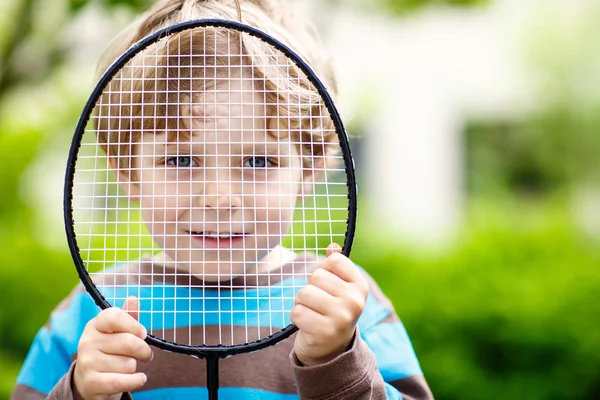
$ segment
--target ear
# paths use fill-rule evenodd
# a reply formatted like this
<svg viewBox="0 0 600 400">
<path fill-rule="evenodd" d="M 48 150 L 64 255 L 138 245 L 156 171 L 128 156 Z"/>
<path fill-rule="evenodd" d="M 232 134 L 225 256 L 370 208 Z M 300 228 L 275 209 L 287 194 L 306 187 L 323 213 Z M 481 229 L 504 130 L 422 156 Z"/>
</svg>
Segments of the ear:
<svg viewBox="0 0 600 400">
<path fill-rule="evenodd" d="M 140 190 L 139 185 L 136 181 L 131 178 L 131 171 L 126 171 L 120 166 L 118 162 L 118 158 L 109 156 L 108 158 L 110 167 L 114 172 L 117 178 L 118 183 L 122 189 L 128 197 L 130 201 L 140 201 Z"/>
</svg>

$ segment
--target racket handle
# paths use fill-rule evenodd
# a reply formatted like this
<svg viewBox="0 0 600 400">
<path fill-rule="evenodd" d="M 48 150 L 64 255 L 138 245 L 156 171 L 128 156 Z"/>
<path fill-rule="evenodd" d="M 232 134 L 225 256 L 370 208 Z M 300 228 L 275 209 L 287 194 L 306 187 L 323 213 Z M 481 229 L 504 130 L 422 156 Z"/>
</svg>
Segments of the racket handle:
<svg viewBox="0 0 600 400">
<path fill-rule="evenodd" d="M 207 367 L 207 380 L 208 400 L 218 400 L 219 379 L 218 372 L 218 362 L 219 358 L 216 356 L 206 357 Z"/>
</svg>

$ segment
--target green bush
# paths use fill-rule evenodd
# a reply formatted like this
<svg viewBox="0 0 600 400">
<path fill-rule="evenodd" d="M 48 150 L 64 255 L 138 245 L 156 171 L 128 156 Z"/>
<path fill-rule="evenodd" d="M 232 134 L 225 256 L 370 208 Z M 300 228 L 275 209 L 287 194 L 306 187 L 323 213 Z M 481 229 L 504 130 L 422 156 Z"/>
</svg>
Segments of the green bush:
<svg viewBox="0 0 600 400">
<path fill-rule="evenodd" d="M 20 366 L 37 331 L 48 319 L 49 314 L 62 298 L 66 296 L 78 281 L 77 275 L 69 255 L 65 252 L 47 250 L 31 240 L 22 227 L 13 226 L 13 235 L 3 238 L 1 246 L 2 255 L 0 281 L 0 304 L 3 304 L 0 316 L 0 370 L 2 374 L 0 380 L 0 399 L 8 399 L 13 388 Z"/>
<path fill-rule="evenodd" d="M 16 358 L 10 357 L 5 357 L 0 351 L 0 370 L 2 373 L 0 376 L 0 398 L 5 399 L 9 399 L 20 367 L 20 360 Z"/>
<path fill-rule="evenodd" d="M 366 235 L 358 236 L 353 255 L 354 260 L 367 268 L 393 302 L 411 337 L 425 374 L 438 400 L 524 399 L 533 400 L 600 398 L 600 308 L 598 304 L 600 255 L 597 244 L 578 235 L 576 229 L 560 217 L 534 223 L 524 218 L 519 223 L 515 217 L 514 224 L 490 222 L 489 228 L 475 228 L 451 249 L 436 256 L 396 252 Z"/>
</svg>

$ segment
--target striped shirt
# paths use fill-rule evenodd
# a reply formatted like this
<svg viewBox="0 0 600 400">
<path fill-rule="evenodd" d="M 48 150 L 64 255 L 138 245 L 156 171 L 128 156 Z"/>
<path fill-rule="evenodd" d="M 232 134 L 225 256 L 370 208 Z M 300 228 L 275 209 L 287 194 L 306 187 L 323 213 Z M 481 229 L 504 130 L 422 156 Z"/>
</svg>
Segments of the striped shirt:
<svg viewBox="0 0 600 400">
<path fill-rule="evenodd" d="M 219 398 L 223 400 L 361 399 L 428 399 L 432 397 L 407 334 L 389 301 L 370 277 L 361 269 L 369 284 L 370 291 L 364 310 L 358 322 L 358 332 L 349 350 L 326 364 L 310 367 L 301 366 L 293 353 L 293 336 L 276 345 L 252 353 L 236 355 L 219 361 Z M 219 289 L 207 287 L 202 281 L 194 282 L 195 277 L 167 274 L 160 266 L 147 261 L 116 268 L 94 278 L 95 282 L 104 284 L 103 294 L 107 298 L 124 298 L 132 294 L 140 299 L 140 322 L 152 332 L 160 331 L 160 338 L 181 343 L 244 343 L 264 337 L 266 332 L 283 328 L 288 318 L 262 318 L 259 310 L 248 321 L 249 301 L 245 301 L 245 317 L 241 320 L 234 311 L 217 314 L 218 321 L 212 321 L 203 313 L 190 313 L 187 309 L 206 308 L 210 298 L 228 290 L 229 295 L 218 297 L 235 301 L 235 291 L 219 283 Z M 101 311 L 79 284 L 74 290 L 52 313 L 47 324 L 38 331 L 18 378 L 11 400 L 72 399 L 73 395 L 70 383 L 75 365 L 78 342 L 85 325 Z M 137 392 L 123 394 L 123 399 L 145 400 L 156 399 L 192 399 L 207 398 L 205 361 L 155 348 L 152 362 L 138 364 L 138 371 L 146 373 L 148 380 Z M 256 287 L 258 300 L 261 291 L 292 291 L 290 299 L 300 287 L 291 263 L 282 267 L 278 273 L 268 276 L 236 278 L 230 282 L 232 288 L 241 283 L 246 287 Z M 177 313 L 161 313 L 161 318 L 153 318 L 148 309 L 160 306 L 153 303 L 169 298 L 168 292 L 177 293 L 177 298 L 197 298 L 198 293 L 186 295 L 186 291 L 195 290 L 204 285 L 201 304 L 186 300 L 187 305 L 177 303 Z M 314 270 L 318 261 L 314 259 L 304 263 Z M 254 306 L 260 310 L 259 300 Z M 218 329 L 225 324 L 228 329 Z M 257 328 L 248 330 L 247 325 Z M 217 305 L 221 311 L 223 303 Z"/>
</svg>

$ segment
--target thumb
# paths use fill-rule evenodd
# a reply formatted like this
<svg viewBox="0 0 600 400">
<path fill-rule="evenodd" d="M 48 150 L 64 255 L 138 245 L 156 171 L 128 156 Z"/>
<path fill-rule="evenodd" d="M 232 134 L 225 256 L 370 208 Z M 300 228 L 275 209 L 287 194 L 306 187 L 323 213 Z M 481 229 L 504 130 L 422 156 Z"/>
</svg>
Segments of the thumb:
<svg viewBox="0 0 600 400">
<path fill-rule="evenodd" d="M 127 312 L 130 315 L 137 320 L 139 320 L 139 311 L 140 307 L 139 300 L 134 296 L 129 296 L 125 301 L 122 307 L 122 310 Z"/>
<path fill-rule="evenodd" d="M 342 250 L 338 243 L 332 243 L 327 247 L 326 252 L 326 256 L 328 257 L 335 253 L 342 253 Z"/>
</svg>

